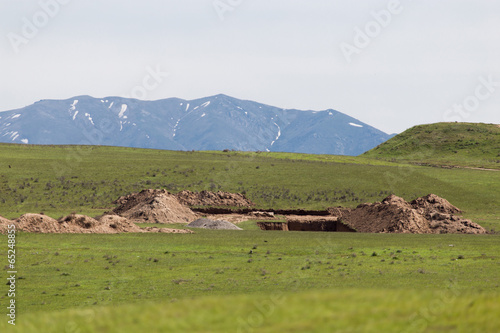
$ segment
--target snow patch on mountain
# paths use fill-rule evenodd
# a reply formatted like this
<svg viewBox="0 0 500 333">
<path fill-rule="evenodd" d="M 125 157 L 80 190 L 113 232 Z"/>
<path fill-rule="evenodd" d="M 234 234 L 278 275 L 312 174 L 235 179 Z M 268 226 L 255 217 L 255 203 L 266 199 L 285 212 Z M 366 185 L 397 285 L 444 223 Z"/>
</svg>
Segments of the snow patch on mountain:
<svg viewBox="0 0 500 333">
<path fill-rule="evenodd" d="M 93 121 L 93 119 L 89 113 L 85 113 L 85 115 L 92 124 L 93 125 L 95 125 Z"/>
<path fill-rule="evenodd" d="M 128 108 L 127 104 L 122 104 L 121 109 L 118 116 L 120 117 L 118 118 L 122 118 L 123 117 L 125 112 L 127 111 L 127 106 Z"/>
<path fill-rule="evenodd" d="M 354 126 L 352 127 L 357 127 L 361 128 L 364 126 L 350 122 L 349 125 Z"/>
<path fill-rule="evenodd" d="M 274 143 L 280 138 L 281 134 L 281 129 L 279 125 L 275 122 L 274 121 L 274 126 L 275 124 L 278 128 L 278 133 L 274 141 L 271 142 L 271 146 L 273 146 Z"/>
<path fill-rule="evenodd" d="M 174 127 L 173 132 L 173 137 L 177 136 L 176 135 L 177 128 L 181 119 L 178 119 Z"/>
</svg>

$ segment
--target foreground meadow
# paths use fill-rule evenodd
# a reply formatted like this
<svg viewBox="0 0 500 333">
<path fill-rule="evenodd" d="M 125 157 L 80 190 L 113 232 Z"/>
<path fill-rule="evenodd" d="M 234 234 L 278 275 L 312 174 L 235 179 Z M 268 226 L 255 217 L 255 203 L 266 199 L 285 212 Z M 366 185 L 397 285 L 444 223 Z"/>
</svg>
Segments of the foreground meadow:
<svg viewBox="0 0 500 333">
<path fill-rule="evenodd" d="M 272 332 L 276 330 L 294 332 L 320 332 L 333 329 L 349 332 L 369 331 L 406 332 L 494 332 L 499 329 L 500 283 L 498 276 L 500 265 L 500 239 L 498 235 L 433 235 L 288 232 L 254 230 L 254 223 L 246 222 L 244 231 L 228 231 L 196 230 L 196 234 L 140 234 L 94 235 L 19 234 L 18 321 L 14 329 L 4 321 L 0 325 L 2 331 L 35 332 L 65 332 L 133 332 L 148 327 L 151 331 L 190 332 Z"/>
<path fill-rule="evenodd" d="M 243 231 L 195 230 L 195 234 L 122 234 L 114 235 L 17 233 L 17 323 L 14 327 L 0 320 L 0 332 L 233 332 L 500 332 L 499 307 L 500 235 L 421 235 L 260 231 L 253 222 L 242 222 Z M 105 147 L 55 147 L 0 145 L 0 215 L 13 219 L 26 212 L 41 212 L 56 218 L 74 211 L 94 216 L 112 208 L 115 198 L 146 188 L 164 188 L 174 192 L 182 190 L 219 190 L 244 193 L 261 208 L 297 208 L 320 209 L 338 205 L 353 207 L 363 202 L 379 201 L 392 192 L 408 200 L 431 193 L 445 198 L 463 210 L 465 216 L 493 231 L 500 228 L 500 173 L 495 171 L 433 168 L 352 157 L 230 152 L 175 152 Z M 1 307 L 6 308 L 8 300 L 6 287 L 0 298 Z M 7 259 L 7 237 L 2 235 L 2 251 Z"/>
</svg>

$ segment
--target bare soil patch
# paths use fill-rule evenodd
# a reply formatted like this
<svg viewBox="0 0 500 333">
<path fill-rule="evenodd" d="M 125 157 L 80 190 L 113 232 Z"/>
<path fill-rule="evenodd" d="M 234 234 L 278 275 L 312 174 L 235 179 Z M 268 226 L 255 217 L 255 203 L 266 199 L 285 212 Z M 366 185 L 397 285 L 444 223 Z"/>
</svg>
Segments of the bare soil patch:
<svg viewBox="0 0 500 333">
<path fill-rule="evenodd" d="M 180 192 L 175 195 L 179 201 L 181 203 L 188 206 L 219 206 L 242 207 L 250 207 L 255 205 L 253 202 L 246 198 L 244 194 L 237 193 L 221 192 L 223 191 L 214 192 L 208 191 L 194 192 L 187 190 L 185 190 Z"/>
<path fill-rule="evenodd" d="M 57 220 L 42 214 L 33 214 L 27 213 L 12 222 L 16 224 L 16 229 L 22 231 L 36 233 L 88 233 L 111 234 L 130 232 L 136 233 L 151 232 L 178 233 L 191 233 L 191 231 L 187 230 L 160 228 L 141 228 L 125 218 L 115 215 L 105 215 L 97 219 L 88 216 L 76 214 L 72 214 Z M 1 221 L 1 230 L 3 230 L 3 225 L 9 222 Z"/>
<path fill-rule="evenodd" d="M 209 219 L 216 220 L 222 219 L 230 222 L 236 224 L 242 222 L 248 221 L 249 220 L 258 219 L 260 218 L 247 214 L 239 214 L 233 213 L 235 214 L 204 214 L 203 216 Z"/>
</svg>

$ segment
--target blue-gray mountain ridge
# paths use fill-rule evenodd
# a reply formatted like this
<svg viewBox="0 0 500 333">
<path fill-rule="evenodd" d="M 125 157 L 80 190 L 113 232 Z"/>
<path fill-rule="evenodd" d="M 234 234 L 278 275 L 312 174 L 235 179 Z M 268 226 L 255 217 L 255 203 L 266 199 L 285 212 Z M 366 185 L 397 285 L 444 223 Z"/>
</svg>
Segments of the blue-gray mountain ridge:
<svg viewBox="0 0 500 333">
<path fill-rule="evenodd" d="M 389 139 L 391 136 L 350 116 L 331 109 L 323 111 L 304 111 L 293 109 L 285 109 L 246 100 L 241 100 L 221 94 L 194 100 L 171 98 L 154 101 L 146 101 L 117 97 L 94 98 L 89 96 L 79 96 L 64 100 L 42 100 L 26 107 L 10 111 L 0 112 L 0 142 L 32 144 L 48 144 L 99 145 L 176 150 L 223 150 L 291 152 L 319 154 L 358 155 Z"/>
</svg>

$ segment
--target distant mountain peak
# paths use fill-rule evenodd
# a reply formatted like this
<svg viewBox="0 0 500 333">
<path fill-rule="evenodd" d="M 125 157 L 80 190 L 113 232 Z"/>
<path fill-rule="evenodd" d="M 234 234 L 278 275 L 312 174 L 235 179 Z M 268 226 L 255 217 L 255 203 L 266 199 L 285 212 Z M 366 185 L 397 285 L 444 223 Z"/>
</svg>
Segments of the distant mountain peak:
<svg viewBox="0 0 500 333">
<path fill-rule="evenodd" d="M 333 109 L 317 111 L 304 111 L 292 109 L 285 109 L 251 101 L 238 99 L 224 94 L 217 95 L 191 100 L 186 100 L 179 98 L 170 98 L 153 101 L 147 101 L 113 96 L 100 98 L 82 95 L 62 100 L 42 100 L 29 106 L 16 110 L 0 112 L 0 142 L 40 144 L 92 144 L 178 150 L 215 150 L 230 149 L 252 151 L 278 151 L 310 153 L 356 155 L 360 154 L 387 140 L 391 136 L 358 120 Z"/>
</svg>

